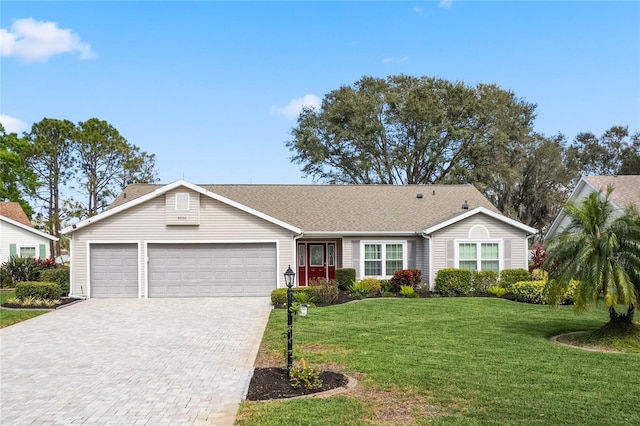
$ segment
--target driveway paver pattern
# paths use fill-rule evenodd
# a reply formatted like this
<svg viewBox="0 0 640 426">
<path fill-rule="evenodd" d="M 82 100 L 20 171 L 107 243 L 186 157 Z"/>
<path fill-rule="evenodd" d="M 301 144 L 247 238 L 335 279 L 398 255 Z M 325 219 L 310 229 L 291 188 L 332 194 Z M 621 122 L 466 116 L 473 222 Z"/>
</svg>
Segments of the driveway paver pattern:
<svg viewBox="0 0 640 426">
<path fill-rule="evenodd" d="M 242 397 L 247 390 L 255 359 L 271 308 L 268 298 L 239 298 L 151 299 L 91 299 L 0 330 L 0 424 L 15 425 L 119 424 L 123 425 L 233 425 Z"/>
</svg>

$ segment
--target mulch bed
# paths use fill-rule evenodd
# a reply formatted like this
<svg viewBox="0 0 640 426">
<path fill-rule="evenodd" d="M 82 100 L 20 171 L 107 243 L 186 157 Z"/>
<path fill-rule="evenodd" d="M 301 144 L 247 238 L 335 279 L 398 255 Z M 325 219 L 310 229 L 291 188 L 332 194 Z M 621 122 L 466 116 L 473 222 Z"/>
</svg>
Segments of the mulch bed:
<svg viewBox="0 0 640 426">
<path fill-rule="evenodd" d="M 312 394 L 329 390 L 341 387 L 347 384 L 348 378 L 342 374 L 329 371 L 322 372 L 320 376 L 323 382 L 322 389 L 308 390 L 304 388 L 296 389 L 292 388 L 288 378 L 287 370 L 285 368 L 271 367 L 269 368 L 255 368 L 250 384 L 246 399 L 252 401 L 288 398 Z"/>
<path fill-rule="evenodd" d="M 60 303 L 50 306 L 41 306 L 37 305 L 31 306 L 24 306 L 17 304 L 4 303 L 0 306 L 4 308 L 21 309 L 34 309 L 38 310 L 51 309 L 56 309 L 59 307 L 72 303 L 80 301 L 81 299 L 65 297 L 60 299 Z"/>
</svg>

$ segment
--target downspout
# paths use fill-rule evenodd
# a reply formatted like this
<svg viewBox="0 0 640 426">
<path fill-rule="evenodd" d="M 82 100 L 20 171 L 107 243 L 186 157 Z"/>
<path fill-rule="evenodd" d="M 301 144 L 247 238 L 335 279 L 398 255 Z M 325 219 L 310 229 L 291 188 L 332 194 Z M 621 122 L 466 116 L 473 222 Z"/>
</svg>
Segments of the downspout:
<svg viewBox="0 0 640 426">
<path fill-rule="evenodd" d="M 429 254 L 428 253 L 429 261 L 429 266 L 428 270 L 429 276 L 429 288 L 430 292 L 434 292 L 434 283 L 432 271 L 433 270 L 432 265 L 432 257 L 433 253 L 432 244 L 432 237 L 423 232 L 419 234 L 424 238 L 428 240 Z"/>
</svg>

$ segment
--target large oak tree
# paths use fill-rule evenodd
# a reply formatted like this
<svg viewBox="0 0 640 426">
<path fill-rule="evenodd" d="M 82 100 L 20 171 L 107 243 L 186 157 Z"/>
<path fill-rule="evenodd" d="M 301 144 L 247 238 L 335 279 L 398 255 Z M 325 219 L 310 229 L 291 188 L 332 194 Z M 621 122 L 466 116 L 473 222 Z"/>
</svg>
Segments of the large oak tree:
<svg viewBox="0 0 640 426">
<path fill-rule="evenodd" d="M 437 78 L 397 75 L 385 78 L 364 77 L 350 86 L 344 86 L 330 92 L 325 96 L 319 109 L 305 108 L 299 117 L 297 125 L 292 131 L 293 139 L 286 144 L 294 153 L 292 160 L 302 165 L 302 172 L 318 181 L 341 183 L 422 184 L 443 182 L 447 179 L 455 179 L 480 165 L 492 151 L 504 149 L 527 136 L 531 131 L 536 106 L 518 98 L 512 93 L 490 84 L 479 84 L 474 87 Z"/>
</svg>

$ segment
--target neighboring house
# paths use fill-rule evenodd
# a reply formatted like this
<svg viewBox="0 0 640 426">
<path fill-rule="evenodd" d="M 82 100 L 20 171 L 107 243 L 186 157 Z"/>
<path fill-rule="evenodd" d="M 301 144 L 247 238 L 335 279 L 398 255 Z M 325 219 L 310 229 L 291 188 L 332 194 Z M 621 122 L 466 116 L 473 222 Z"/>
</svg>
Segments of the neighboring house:
<svg viewBox="0 0 640 426">
<path fill-rule="evenodd" d="M 498 270 L 527 267 L 528 241 L 537 231 L 504 216 L 472 185 L 199 185 L 178 181 L 167 185 L 136 184 L 128 187 L 106 211 L 62 230 L 71 238 L 71 295 L 91 297 L 266 296 L 275 288 L 284 286 L 283 274 L 290 265 L 295 272 L 297 285 L 306 286 L 314 278 L 334 278 L 336 268 L 355 268 L 358 279 L 369 277 L 390 278 L 397 269 L 419 269 L 433 290 L 436 271 L 446 267 Z"/>
<path fill-rule="evenodd" d="M 0 263 L 6 261 L 12 256 L 28 257 L 46 259 L 50 257 L 50 241 L 57 241 L 57 238 L 34 228 L 18 202 L 0 202 Z"/>
<path fill-rule="evenodd" d="M 628 206 L 632 205 L 640 210 L 640 175 L 621 175 L 619 176 L 585 176 L 581 178 L 572 192 L 567 201 L 569 203 L 578 203 L 586 198 L 590 193 L 600 191 L 605 192 L 608 186 L 612 186 L 613 190 L 609 199 L 616 215 L 622 215 Z M 560 234 L 570 223 L 570 219 L 566 217 L 564 210 L 561 210 L 549 229 L 545 237 L 548 240 Z"/>
</svg>

